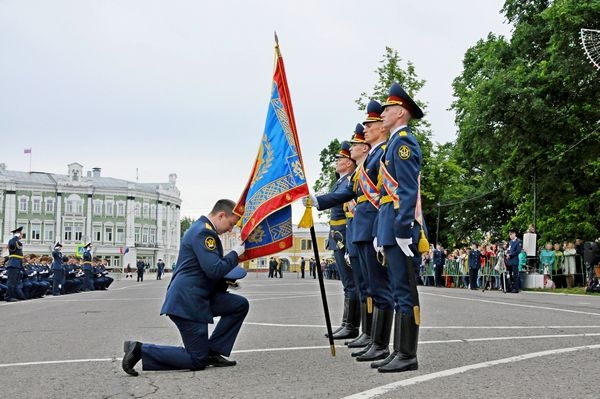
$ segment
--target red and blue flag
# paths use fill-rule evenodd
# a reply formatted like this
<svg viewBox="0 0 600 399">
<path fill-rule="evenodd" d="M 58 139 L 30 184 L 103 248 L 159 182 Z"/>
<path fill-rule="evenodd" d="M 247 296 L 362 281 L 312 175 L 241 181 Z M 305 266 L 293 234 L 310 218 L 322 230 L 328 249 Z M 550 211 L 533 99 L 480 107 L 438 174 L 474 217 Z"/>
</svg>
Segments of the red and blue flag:
<svg viewBox="0 0 600 399">
<path fill-rule="evenodd" d="M 234 212 L 241 217 L 241 238 L 245 243 L 246 250 L 241 260 L 248 260 L 273 254 L 293 246 L 291 203 L 309 194 L 297 133 L 290 95 L 287 82 L 283 60 L 276 42 L 276 62 L 273 78 L 272 88 L 264 131 L 257 156 L 248 182 L 238 202 Z"/>
</svg>

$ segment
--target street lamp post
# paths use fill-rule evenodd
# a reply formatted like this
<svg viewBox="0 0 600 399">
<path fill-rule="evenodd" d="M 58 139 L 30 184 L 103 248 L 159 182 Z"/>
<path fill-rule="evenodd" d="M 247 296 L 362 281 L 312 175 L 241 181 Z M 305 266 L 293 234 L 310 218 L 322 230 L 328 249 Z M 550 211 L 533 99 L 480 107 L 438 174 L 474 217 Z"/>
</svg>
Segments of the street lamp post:
<svg viewBox="0 0 600 399">
<path fill-rule="evenodd" d="M 441 205 L 438 201 L 437 206 L 437 214 L 436 233 L 436 248 L 439 243 L 439 232 L 440 214 L 440 207 Z"/>
</svg>

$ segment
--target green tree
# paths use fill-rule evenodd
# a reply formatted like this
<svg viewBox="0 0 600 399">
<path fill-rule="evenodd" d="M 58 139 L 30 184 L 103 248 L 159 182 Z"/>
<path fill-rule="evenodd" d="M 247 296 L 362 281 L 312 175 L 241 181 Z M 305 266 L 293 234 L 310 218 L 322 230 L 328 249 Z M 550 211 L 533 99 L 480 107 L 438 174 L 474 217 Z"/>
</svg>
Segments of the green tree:
<svg viewBox="0 0 600 399">
<path fill-rule="evenodd" d="M 418 79 L 413 63 L 408 61 L 404 68 L 402 60 L 397 51 L 387 46 L 379 67 L 375 70 L 377 81 L 371 93 L 362 92 L 356 101 L 359 111 L 364 111 L 370 98 L 383 102 L 387 99 L 389 88 L 394 81 L 400 83 L 403 87 L 425 112 L 426 104 L 418 99 L 418 93 L 426 81 Z M 321 174 L 314 187 L 316 191 L 330 188 L 335 181 L 334 158 L 339 150 L 341 144 L 337 138 L 321 151 L 320 159 L 321 163 Z M 411 121 L 411 127 L 421 145 L 425 160 L 427 159 L 432 149 L 430 126 L 426 119 L 416 120 Z"/>
<path fill-rule="evenodd" d="M 338 177 L 336 175 L 334 163 L 335 163 L 336 156 L 340 150 L 341 146 L 341 142 L 337 139 L 333 139 L 320 153 L 319 159 L 321 164 L 321 172 L 313 187 L 315 193 L 319 193 L 324 192 L 328 192 L 336 181 Z"/>
<path fill-rule="evenodd" d="M 180 238 L 182 238 L 184 234 L 190 227 L 194 222 L 195 220 L 190 217 L 186 216 L 184 216 L 180 221 Z"/>
<path fill-rule="evenodd" d="M 510 225 L 522 230 L 535 221 L 543 239 L 560 240 L 577 236 L 590 239 L 598 235 L 600 189 L 597 183 L 600 169 L 598 158 L 600 143 L 596 122 L 600 119 L 600 76 L 587 61 L 579 45 L 578 31 L 583 27 L 597 27 L 600 20 L 600 2 L 571 0 L 507 0 L 502 11 L 514 26 L 512 37 L 508 39 L 490 34 L 465 53 L 463 73 L 455 79 L 453 85 L 456 101 L 453 105 L 459 130 L 456 146 L 456 158 L 472 179 L 479 179 L 468 197 L 485 198 L 483 205 L 478 201 L 465 202 L 455 210 L 471 216 L 478 212 L 486 218 L 481 225 L 475 223 L 473 228 L 504 234 Z"/>
</svg>

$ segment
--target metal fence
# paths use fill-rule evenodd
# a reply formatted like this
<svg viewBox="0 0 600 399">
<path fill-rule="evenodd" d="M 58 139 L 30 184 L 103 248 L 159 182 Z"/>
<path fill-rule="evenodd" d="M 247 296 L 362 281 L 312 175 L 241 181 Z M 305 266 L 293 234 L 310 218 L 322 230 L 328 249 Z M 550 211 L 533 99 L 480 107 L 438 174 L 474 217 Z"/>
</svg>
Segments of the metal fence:
<svg viewBox="0 0 600 399">
<path fill-rule="evenodd" d="M 467 261 L 463 262 L 451 259 L 447 259 L 445 263 L 442 275 L 445 287 L 467 288 L 469 283 L 469 273 Z M 500 287 L 500 273 L 494 269 L 497 262 L 497 257 L 488 257 L 478 272 L 478 287 L 482 287 L 482 284 L 489 281 L 492 287 L 496 288 Z M 593 274 L 595 270 L 587 270 L 581 255 L 574 255 L 575 265 L 574 282 L 576 286 L 586 286 L 588 275 Z M 550 276 L 557 288 L 567 287 L 566 280 L 564 257 L 562 261 L 557 259 L 552 268 Z M 434 268 L 433 261 L 430 261 L 421 267 L 421 279 L 424 285 L 434 285 Z M 525 274 L 544 273 L 542 272 L 538 257 L 528 257 L 527 265 L 524 266 L 521 272 Z M 597 274 L 600 274 L 600 270 L 597 266 L 598 271 Z"/>
</svg>

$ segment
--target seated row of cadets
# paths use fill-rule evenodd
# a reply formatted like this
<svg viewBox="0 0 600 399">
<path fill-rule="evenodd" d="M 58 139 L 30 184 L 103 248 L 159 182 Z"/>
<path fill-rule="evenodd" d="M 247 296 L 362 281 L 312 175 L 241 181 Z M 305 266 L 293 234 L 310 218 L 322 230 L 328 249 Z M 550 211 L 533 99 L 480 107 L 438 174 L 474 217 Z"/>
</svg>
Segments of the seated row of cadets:
<svg viewBox="0 0 600 399">
<path fill-rule="evenodd" d="M 52 258 L 45 255 L 40 256 L 33 254 L 25 255 L 21 277 L 21 282 L 19 285 L 19 293 L 22 297 L 17 299 L 26 299 L 39 298 L 52 293 L 52 289 L 54 274 L 50 266 L 52 262 Z M 64 256 L 63 261 L 64 276 L 61 285 L 61 294 L 75 293 L 83 290 L 83 272 L 80 265 L 81 261 L 77 257 L 71 256 L 70 257 Z M 94 279 L 93 284 L 95 290 L 105 290 L 110 286 L 114 279 L 109 276 L 104 261 L 99 258 L 93 258 L 93 275 Z M 7 289 L 6 283 L 8 279 L 4 265 L 7 259 L 5 258 L 0 258 L 0 300 L 2 300 Z"/>
</svg>

